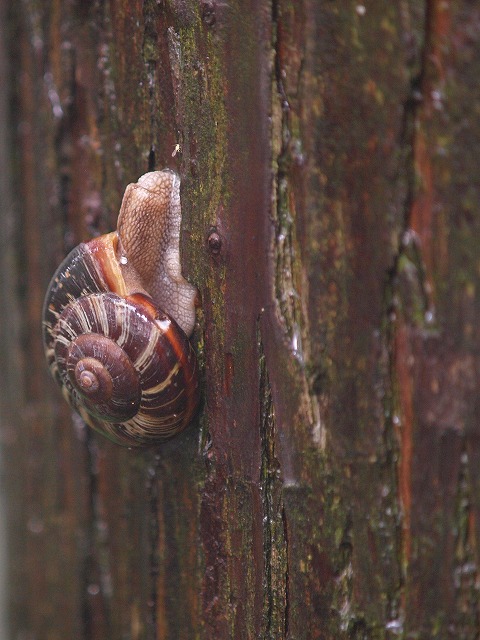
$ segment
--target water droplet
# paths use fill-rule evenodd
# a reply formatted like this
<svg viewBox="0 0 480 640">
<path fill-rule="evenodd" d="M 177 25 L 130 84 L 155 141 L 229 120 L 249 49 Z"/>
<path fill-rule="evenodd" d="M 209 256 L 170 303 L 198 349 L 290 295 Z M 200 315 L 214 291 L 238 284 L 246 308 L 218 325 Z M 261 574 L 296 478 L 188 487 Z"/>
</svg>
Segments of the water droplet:
<svg viewBox="0 0 480 640">
<path fill-rule="evenodd" d="M 100 591 L 100 588 L 98 584 L 90 584 L 89 586 L 88 584 L 87 590 L 88 594 L 92 596 L 98 595 Z"/>
<path fill-rule="evenodd" d="M 434 90 L 431 93 L 432 102 L 435 109 L 440 110 L 443 108 L 443 96 L 441 92 L 442 91 Z"/>
<path fill-rule="evenodd" d="M 32 516 L 28 521 L 28 529 L 31 533 L 38 534 L 42 533 L 44 530 L 44 524 L 42 520 L 36 516 Z"/>
<path fill-rule="evenodd" d="M 390 620 L 386 625 L 386 629 L 392 631 L 395 635 L 403 632 L 403 623 L 401 619 L 397 618 L 397 619 Z"/>
</svg>

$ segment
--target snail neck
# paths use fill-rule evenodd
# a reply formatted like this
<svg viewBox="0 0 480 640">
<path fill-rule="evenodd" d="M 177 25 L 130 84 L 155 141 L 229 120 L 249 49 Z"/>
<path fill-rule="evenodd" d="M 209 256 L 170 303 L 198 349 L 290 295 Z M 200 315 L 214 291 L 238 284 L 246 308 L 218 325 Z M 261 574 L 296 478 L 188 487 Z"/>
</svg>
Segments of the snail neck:
<svg viewBox="0 0 480 640">
<path fill-rule="evenodd" d="M 181 217 L 180 194 L 180 178 L 172 171 L 158 171 L 148 173 L 141 177 L 137 183 L 128 185 L 122 203 L 118 221 L 117 259 L 129 294 L 136 291 L 147 292 L 161 309 L 174 318 L 188 336 L 192 333 L 195 320 L 195 307 L 196 289 L 182 277 L 180 258 L 180 235 Z"/>
</svg>

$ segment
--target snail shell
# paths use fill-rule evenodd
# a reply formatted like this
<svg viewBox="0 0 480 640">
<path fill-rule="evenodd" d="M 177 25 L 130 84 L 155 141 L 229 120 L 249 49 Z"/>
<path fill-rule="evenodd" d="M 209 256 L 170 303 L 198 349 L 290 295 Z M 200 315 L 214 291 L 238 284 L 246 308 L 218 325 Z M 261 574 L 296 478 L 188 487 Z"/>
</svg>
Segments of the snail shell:
<svg viewBox="0 0 480 640">
<path fill-rule="evenodd" d="M 153 445 L 177 433 L 187 426 L 195 412 L 199 401 L 199 389 L 195 354 L 188 338 L 194 327 L 196 289 L 184 279 L 181 273 L 179 246 L 181 217 L 178 175 L 169 171 L 149 172 L 126 189 L 119 216 L 117 231 L 81 244 L 68 255 L 53 277 L 45 298 L 43 319 L 45 353 L 52 375 L 60 385 L 67 400 L 89 425 L 115 442 L 129 446 Z"/>
</svg>

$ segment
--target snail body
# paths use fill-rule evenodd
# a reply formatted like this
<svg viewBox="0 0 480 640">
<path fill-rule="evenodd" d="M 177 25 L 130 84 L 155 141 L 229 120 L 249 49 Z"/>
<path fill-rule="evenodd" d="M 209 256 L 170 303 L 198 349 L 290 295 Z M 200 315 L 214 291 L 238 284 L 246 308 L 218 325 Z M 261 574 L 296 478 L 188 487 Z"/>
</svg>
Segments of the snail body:
<svg viewBox="0 0 480 640">
<path fill-rule="evenodd" d="M 44 303 L 43 334 L 47 362 L 54 378 L 62 388 L 65 398 L 90 426 L 115 442 L 129 446 L 155 445 L 185 428 L 195 413 L 199 400 L 199 389 L 195 354 L 189 340 L 194 327 L 196 289 L 183 278 L 180 265 L 179 246 L 181 214 L 178 176 L 170 171 L 149 172 L 125 190 L 116 231 L 79 245 L 69 254 L 52 278 Z"/>
</svg>

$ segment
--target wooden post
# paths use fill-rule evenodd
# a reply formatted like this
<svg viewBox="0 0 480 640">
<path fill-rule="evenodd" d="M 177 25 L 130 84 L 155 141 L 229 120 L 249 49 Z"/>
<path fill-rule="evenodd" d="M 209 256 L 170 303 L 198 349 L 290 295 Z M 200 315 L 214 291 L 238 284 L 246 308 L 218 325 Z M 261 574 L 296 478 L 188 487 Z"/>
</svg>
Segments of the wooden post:
<svg viewBox="0 0 480 640">
<path fill-rule="evenodd" d="M 479 14 L 473 2 L 430 0 L 398 3 L 301 0 L 189 0 L 4 2 L 0 19 L 0 198 L 1 229 L 0 400 L 1 459 L 8 534 L 8 612 L 10 637 L 104 639 L 244 639 L 477 638 L 478 634 L 479 429 L 477 403 L 480 226 L 478 211 Z M 47 373 L 41 342 L 41 305 L 50 276 L 65 254 L 77 243 L 113 229 L 124 187 L 153 166 L 177 169 L 182 178 L 182 258 L 185 274 L 202 293 L 194 341 L 202 371 L 202 411 L 188 430 L 156 450 L 129 452 L 94 435 L 69 410 Z"/>
</svg>

